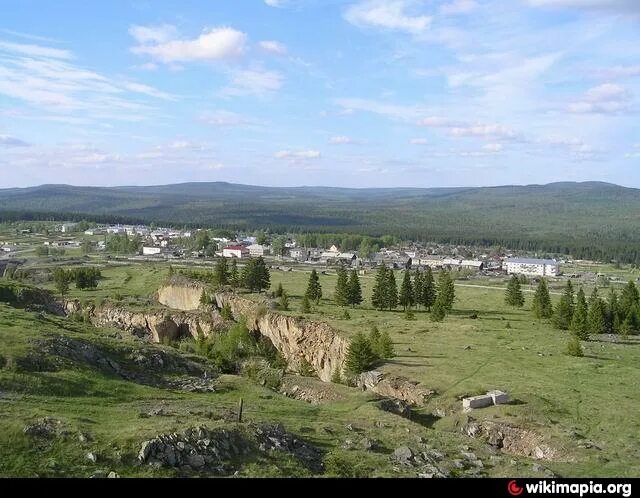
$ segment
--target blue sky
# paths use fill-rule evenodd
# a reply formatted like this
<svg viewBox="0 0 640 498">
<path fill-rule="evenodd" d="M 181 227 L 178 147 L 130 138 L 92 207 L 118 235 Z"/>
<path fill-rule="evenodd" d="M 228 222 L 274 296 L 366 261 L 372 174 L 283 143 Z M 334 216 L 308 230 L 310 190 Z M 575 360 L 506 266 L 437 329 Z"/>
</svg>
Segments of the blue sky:
<svg viewBox="0 0 640 498">
<path fill-rule="evenodd" d="M 62 182 L 79 185 L 136 185 L 199 181 L 226 181 L 261 185 L 402 186 L 472 186 L 598 180 L 640 187 L 640 129 L 638 117 L 640 86 L 640 0 L 138 0 L 102 2 L 23 0 L 0 2 L 0 188 Z"/>
</svg>

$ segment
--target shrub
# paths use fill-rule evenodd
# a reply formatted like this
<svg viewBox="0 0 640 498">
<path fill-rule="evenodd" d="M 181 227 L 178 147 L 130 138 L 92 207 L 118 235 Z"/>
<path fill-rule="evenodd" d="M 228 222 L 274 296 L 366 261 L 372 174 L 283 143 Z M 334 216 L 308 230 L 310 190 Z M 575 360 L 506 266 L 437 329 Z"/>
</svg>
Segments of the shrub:
<svg viewBox="0 0 640 498">
<path fill-rule="evenodd" d="M 352 339 L 347 352 L 346 361 L 346 367 L 349 372 L 357 375 L 369 369 L 377 359 L 376 355 L 372 348 L 371 344 L 368 338 L 361 333 L 357 333 Z"/>
<path fill-rule="evenodd" d="M 299 363 L 297 373 L 302 376 L 305 377 L 315 377 L 316 373 L 313 367 L 306 358 L 303 358 Z"/>
<path fill-rule="evenodd" d="M 567 347 L 567 354 L 571 356 L 578 357 L 582 357 L 583 353 L 579 337 L 575 334 L 571 334 Z"/>
<path fill-rule="evenodd" d="M 233 320 L 233 315 L 230 304 L 229 303 L 225 303 L 221 309 L 220 312 L 221 318 L 224 320 L 229 321 Z"/>
</svg>

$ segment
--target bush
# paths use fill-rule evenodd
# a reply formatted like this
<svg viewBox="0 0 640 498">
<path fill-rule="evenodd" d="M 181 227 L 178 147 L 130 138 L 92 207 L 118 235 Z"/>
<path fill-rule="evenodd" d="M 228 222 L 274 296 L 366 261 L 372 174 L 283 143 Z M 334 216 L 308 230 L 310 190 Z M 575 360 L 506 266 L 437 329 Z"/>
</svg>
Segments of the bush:
<svg viewBox="0 0 640 498">
<path fill-rule="evenodd" d="M 220 312 L 221 318 L 224 320 L 229 321 L 233 320 L 233 315 L 230 304 L 229 303 L 225 303 L 221 309 Z"/>
<path fill-rule="evenodd" d="M 415 320 L 415 315 L 414 311 L 410 308 L 406 308 L 408 309 L 405 312 L 405 320 L 412 321 L 410 320 Z"/>
<path fill-rule="evenodd" d="M 368 338 L 361 333 L 357 333 L 352 339 L 347 352 L 346 361 L 346 369 L 351 373 L 357 375 L 369 369 L 375 362 L 378 358 L 374 351 Z"/>
<path fill-rule="evenodd" d="M 567 354 L 571 356 L 578 357 L 582 357 L 583 353 L 579 337 L 575 334 L 571 334 L 571 338 L 569 340 L 567 347 Z"/>
<path fill-rule="evenodd" d="M 274 390 L 279 388 L 282 380 L 282 370 L 271 367 L 264 359 L 255 357 L 244 362 L 242 366 L 242 374 L 263 386 Z"/>
<path fill-rule="evenodd" d="M 297 373 L 302 376 L 305 377 L 315 377 L 316 375 L 315 371 L 312 365 L 304 358 L 299 362 Z"/>
<path fill-rule="evenodd" d="M 341 319 L 346 320 L 350 320 L 351 318 L 351 316 L 348 310 L 346 309 L 344 309 L 340 317 Z"/>
</svg>

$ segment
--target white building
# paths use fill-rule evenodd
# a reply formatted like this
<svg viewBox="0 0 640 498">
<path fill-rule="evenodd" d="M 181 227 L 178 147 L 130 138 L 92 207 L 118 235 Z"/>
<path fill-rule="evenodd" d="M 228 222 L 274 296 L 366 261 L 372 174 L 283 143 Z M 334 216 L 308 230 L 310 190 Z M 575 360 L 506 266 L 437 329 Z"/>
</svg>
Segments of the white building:
<svg viewBox="0 0 640 498">
<path fill-rule="evenodd" d="M 252 244 L 248 246 L 247 247 L 247 248 L 251 257 L 256 257 L 263 256 L 270 253 L 269 248 L 270 247 L 259 244 Z"/>
<path fill-rule="evenodd" d="M 61 232 L 64 233 L 68 233 L 74 230 L 72 229 L 78 224 L 76 223 L 64 223 L 61 227 Z"/>
<path fill-rule="evenodd" d="M 556 276 L 560 274 L 560 269 L 559 264 L 556 260 L 524 258 L 508 258 L 503 263 L 503 269 L 505 269 L 508 274 L 521 274 L 533 276 Z"/>
<path fill-rule="evenodd" d="M 483 269 L 484 265 L 483 261 L 477 260 L 462 260 L 461 263 L 462 268 L 471 270 L 475 270 L 479 271 Z"/>
<path fill-rule="evenodd" d="M 144 245 L 142 254 L 145 255 L 149 256 L 153 255 L 157 255 L 161 254 L 162 250 L 162 248 L 161 247 L 149 246 L 145 246 Z"/>
<path fill-rule="evenodd" d="M 238 258 L 240 259 L 249 257 L 250 255 L 249 251 L 246 246 L 240 245 L 231 245 L 223 248 L 223 257 L 228 258 Z"/>
</svg>

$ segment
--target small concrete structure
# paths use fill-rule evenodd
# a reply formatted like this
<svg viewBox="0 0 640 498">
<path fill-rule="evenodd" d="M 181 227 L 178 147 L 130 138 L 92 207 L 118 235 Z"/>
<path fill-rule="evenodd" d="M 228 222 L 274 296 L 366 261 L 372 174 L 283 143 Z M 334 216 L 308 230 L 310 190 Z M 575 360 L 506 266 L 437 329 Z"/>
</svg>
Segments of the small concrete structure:
<svg viewBox="0 0 640 498">
<path fill-rule="evenodd" d="M 481 408 L 494 405 L 508 403 L 510 400 L 510 396 L 505 392 L 497 390 L 492 390 L 483 395 L 469 397 L 462 400 L 463 404 L 463 410 L 468 411 L 472 409 Z"/>
</svg>

